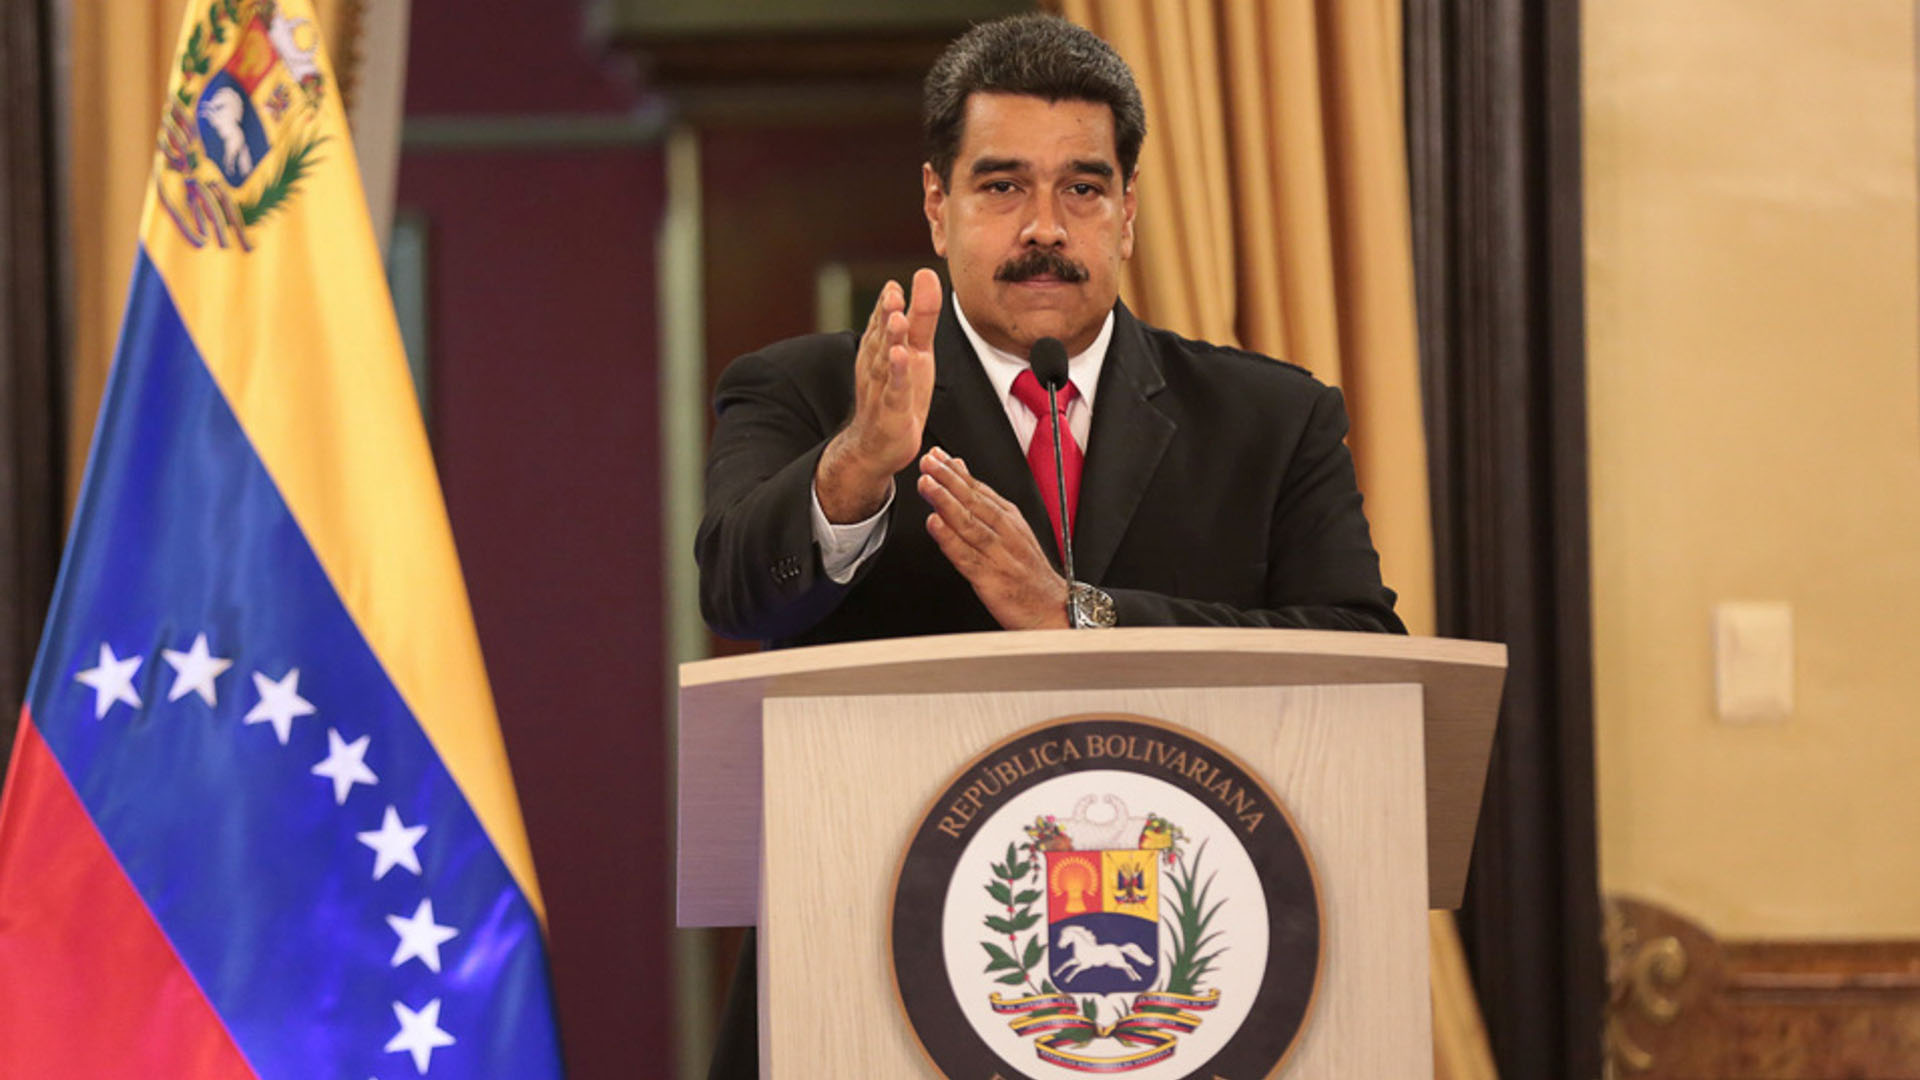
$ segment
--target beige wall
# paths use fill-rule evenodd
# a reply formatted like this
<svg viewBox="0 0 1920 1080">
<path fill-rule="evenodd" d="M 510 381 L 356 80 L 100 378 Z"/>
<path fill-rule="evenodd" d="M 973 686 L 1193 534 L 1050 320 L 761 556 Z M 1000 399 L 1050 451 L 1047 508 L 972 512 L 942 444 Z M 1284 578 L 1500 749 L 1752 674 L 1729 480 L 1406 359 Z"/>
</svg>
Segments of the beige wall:
<svg viewBox="0 0 1920 1080">
<path fill-rule="evenodd" d="M 1730 937 L 1920 935 L 1920 340 L 1920 276 L 1916 272 L 1914 0 L 1606 0 L 1585 5 L 1586 218 L 1599 809 L 1603 888 L 1661 901 Z M 1778 724 L 1734 726 L 1716 720 L 1710 621 L 1717 601 L 1786 600 L 1795 607 L 1797 709 Z"/>
</svg>

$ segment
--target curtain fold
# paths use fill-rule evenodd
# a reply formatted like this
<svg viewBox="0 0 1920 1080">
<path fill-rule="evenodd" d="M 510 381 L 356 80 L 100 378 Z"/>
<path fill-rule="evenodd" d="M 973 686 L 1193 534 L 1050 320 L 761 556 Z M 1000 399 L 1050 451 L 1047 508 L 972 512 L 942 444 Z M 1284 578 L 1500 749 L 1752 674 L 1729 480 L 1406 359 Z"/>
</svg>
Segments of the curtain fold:
<svg viewBox="0 0 1920 1080">
<path fill-rule="evenodd" d="M 66 504 L 70 513 L 90 448 L 90 435 L 111 360 L 132 267 L 141 208 L 165 89 L 185 3 L 181 0 L 156 0 L 135 4 L 68 3 L 67 209 L 72 271 Z"/>
</svg>

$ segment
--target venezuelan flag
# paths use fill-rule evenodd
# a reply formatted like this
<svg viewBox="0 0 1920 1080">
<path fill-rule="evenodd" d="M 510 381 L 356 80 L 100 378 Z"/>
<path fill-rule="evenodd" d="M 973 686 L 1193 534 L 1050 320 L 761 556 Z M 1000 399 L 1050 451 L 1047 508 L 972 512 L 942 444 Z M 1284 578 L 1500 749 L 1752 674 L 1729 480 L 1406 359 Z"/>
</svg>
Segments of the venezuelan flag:
<svg viewBox="0 0 1920 1080">
<path fill-rule="evenodd" d="M 190 5 L 160 127 L 129 303 L 83 489 L 0 804 L 0 1078 L 548 1077 L 560 1074 L 538 888 L 445 511 L 406 370 L 335 80 L 307 0 L 218 0 Z"/>
</svg>

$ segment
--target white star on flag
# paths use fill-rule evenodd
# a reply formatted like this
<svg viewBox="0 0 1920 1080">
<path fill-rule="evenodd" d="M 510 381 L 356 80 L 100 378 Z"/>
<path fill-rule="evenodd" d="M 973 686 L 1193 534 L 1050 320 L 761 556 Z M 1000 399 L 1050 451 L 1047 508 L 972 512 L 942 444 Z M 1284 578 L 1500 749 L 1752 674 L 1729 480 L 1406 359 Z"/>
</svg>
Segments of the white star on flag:
<svg viewBox="0 0 1920 1080">
<path fill-rule="evenodd" d="M 401 1030 L 385 1045 L 385 1051 L 391 1053 L 405 1051 L 410 1053 L 419 1073 L 424 1076 L 428 1070 L 432 1051 L 437 1048 L 453 1045 L 457 1040 L 437 1026 L 441 1001 L 436 997 L 417 1013 L 400 1002 L 393 1002 L 393 1009 Z"/>
<path fill-rule="evenodd" d="M 422 872 L 415 847 L 429 829 L 426 825 L 404 826 L 395 807 L 389 805 L 386 810 L 380 829 L 356 833 L 359 841 L 376 852 L 377 856 L 372 878 L 379 881 L 394 865 L 402 866 L 417 876 Z"/>
<path fill-rule="evenodd" d="M 253 673 L 253 682 L 262 699 L 244 716 L 244 723 L 251 724 L 270 721 L 281 745 L 287 745 L 293 720 L 298 717 L 313 715 L 316 711 L 314 706 L 299 696 L 297 692 L 300 672 L 298 668 L 292 668 L 282 679 L 275 681 L 257 671 Z"/>
<path fill-rule="evenodd" d="M 337 804 L 343 804 L 355 782 L 371 786 L 378 783 L 378 778 L 363 762 L 370 743 L 370 736 L 363 736 L 349 744 L 342 739 L 336 729 L 328 728 L 329 748 L 328 756 L 310 770 L 313 775 L 332 779 Z"/>
<path fill-rule="evenodd" d="M 435 923 L 430 899 L 423 899 L 411 918 L 394 915 L 387 916 L 387 922 L 400 938 L 390 964 L 396 968 L 411 958 L 418 958 L 434 973 L 441 971 L 440 946 L 458 935 L 457 929 Z"/>
<path fill-rule="evenodd" d="M 216 705 L 215 679 L 233 665 L 230 659 L 210 656 L 206 634 L 199 633 L 189 651 L 185 652 L 169 649 L 163 650 L 163 658 L 177 673 L 167 698 L 169 702 L 176 701 L 190 692 L 196 692 L 209 707 Z"/>
<path fill-rule="evenodd" d="M 94 689 L 95 695 L 95 717 L 102 720 L 115 702 L 123 702 L 137 709 L 141 707 L 141 701 L 132 684 L 134 673 L 142 663 L 143 657 L 135 655 L 122 659 L 115 656 L 108 643 L 100 644 L 98 666 L 76 673 L 75 680 Z"/>
</svg>

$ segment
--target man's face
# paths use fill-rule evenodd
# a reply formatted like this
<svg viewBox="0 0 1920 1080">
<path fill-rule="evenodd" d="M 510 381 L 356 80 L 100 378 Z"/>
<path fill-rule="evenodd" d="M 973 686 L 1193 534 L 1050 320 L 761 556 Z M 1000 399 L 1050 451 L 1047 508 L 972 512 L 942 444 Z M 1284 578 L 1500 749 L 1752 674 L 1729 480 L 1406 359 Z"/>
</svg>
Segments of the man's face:
<svg viewBox="0 0 1920 1080">
<path fill-rule="evenodd" d="M 988 343 L 1024 358 L 1037 338 L 1052 336 L 1062 341 L 1071 356 L 1089 347 L 1118 296 L 1120 264 L 1132 254 L 1136 185 L 1123 185 L 1115 146 L 1113 117 L 1108 105 L 1002 93 L 973 93 L 967 100 L 962 136 L 948 185 L 928 166 L 923 166 L 924 205 L 936 252 L 947 259 L 954 295 L 968 320 Z"/>
</svg>

